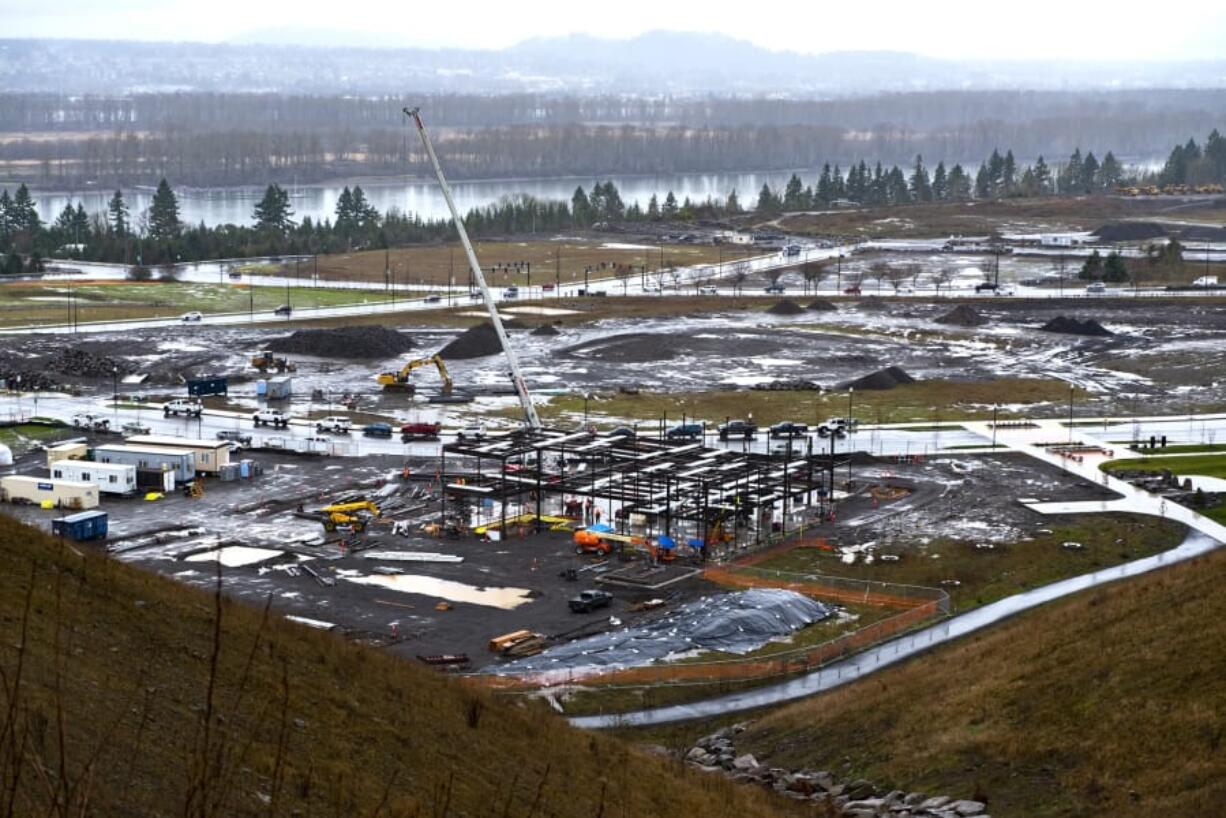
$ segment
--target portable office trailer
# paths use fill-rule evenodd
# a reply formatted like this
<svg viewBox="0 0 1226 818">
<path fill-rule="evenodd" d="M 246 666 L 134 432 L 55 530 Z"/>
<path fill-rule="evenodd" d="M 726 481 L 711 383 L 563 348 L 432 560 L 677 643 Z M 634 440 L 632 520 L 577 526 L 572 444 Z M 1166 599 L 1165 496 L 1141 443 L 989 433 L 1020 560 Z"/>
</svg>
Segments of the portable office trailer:
<svg viewBox="0 0 1226 818">
<path fill-rule="evenodd" d="M 99 503 L 99 491 L 97 486 L 91 483 L 16 475 L 0 477 L 0 499 L 10 502 L 25 502 L 35 504 L 50 502 L 57 507 L 79 509 L 95 509 Z"/>
<path fill-rule="evenodd" d="M 55 463 L 61 460 L 68 459 L 82 460 L 86 458 L 88 453 L 87 443 L 82 442 L 67 442 L 52 446 L 46 447 L 47 469 L 52 468 Z"/>
<path fill-rule="evenodd" d="M 51 477 L 58 480 L 70 480 L 96 484 L 101 493 L 127 495 L 137 492 L 136 466 L 131 464 L 111 463 L 64 459 L 56 462 L 50 467 Z"/>
<path fill-rule="evenodd" d="M 194 378 L 187 381 L 188 396 L 197 397 L 216 395 L 228 395 L 228 379 L 225 377 Z"/>
<path fill-rule="evenodd" d="M 108 516 L 106 512 L 94 510 L 82 512 L 52 520 L 52 534 L 79 541 L 98 539 L 105 539 L 108 531 Z"/>
<path fill-rule="evenodd" d="M 281 376 L 268 379 L 266 396 L 268 400 L 282 400 L 289 399 L 292 394 L 292 378 L 289 376 Z"/>
<path fill-rule="evenodd" d="M 143 445 L 111 444 L 95 448 L 94 457 L 97 462 L 131 464 L 142 470 L 173 471 L 177 483 L 190 482 L 196 475 L 194 452 L 183 449 Z"/>
<path fill-rule="evenodd" d="M 141 446 L 153 446 L 171 449 L 189 451 L 193 454 L 196 472 L 215 474 L 230 462 L 231 447 L 229 441 L 219 440 L 191 439 L 182 437 L 151 435 L 138 435 L 126 439 L 127 444 Z"/>
</svg>

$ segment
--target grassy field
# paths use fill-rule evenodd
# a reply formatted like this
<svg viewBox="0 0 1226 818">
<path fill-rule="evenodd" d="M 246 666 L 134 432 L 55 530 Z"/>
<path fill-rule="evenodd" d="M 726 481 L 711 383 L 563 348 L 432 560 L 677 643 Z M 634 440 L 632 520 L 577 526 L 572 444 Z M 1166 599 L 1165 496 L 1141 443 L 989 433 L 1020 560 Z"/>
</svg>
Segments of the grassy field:
<svg viewBox="0 0 1226 818">
<path fill-rule="evenodd" d="M 1134 817 L 1226 814 L 1226 755 L 1222 746 L 1226 674 L 1226 595 L 1220 591 L 1226 553 L 1221 551 L 1197 561 L 1076 595 L 866 679 L 765 715 L 737 740 L 738 752 L 752 752 L 765 765 L 833 770 L 840 777 L 863 776 L 883 787 L 981 798 L 994 818 Z M 692 736 L 709 731 L 710 725 L 690 725 Z"/>
<path fill-rule="evenodd" d="M 1153 449 L 1143 446 L 1131 447 L 1132 441 L 1123 441 L 1122 445 L 1128 445 L 1132 450 L 1142 454 L 1173 455 L 1209 453 L 1216 452 L 1226 452 L 1226 444 L 1193 444 L 1171 445 L 1165 447 Z"/>
<path fill-rule="evenodd" d="M 297 307 L 314 307 L 383 302 L 390 299 L 384 292 L 334 289 L 258 287 L 252 288 L 244 285 L 156 282 L 98 281 L 73 287 L 78 322 L 174 317 L 191 310 L 207 313 L 241 313 L 249 310 L 268 311 L 287 303 Z M 8 326 L 45 323 L 64 324 L 69 323 L 69 288 L 62 282 L 0 284 L 0 325 Z"/>
<path fill-rule="evenodd" d="M 1054 519 L 1047 532 L 1036 535 L 1033 539 L 996 545 L 990 549 L 976 548 L 977 542 L 940 537 L 912 548 L 885 547 L 879 553 L 900 555 L 900 561 L 845 564 L 835 555 L 815 548 L 797 548 L 759 563 L 759 568 L 798 573 L 814 573 L 907 585 L 944 588 L 950 595 L 955 610 L 967 610 L 1019 592 L 1170 549 L 1183 540 L 1184 526 L 1169 521 L 1141 515 L 1100 514 L 1083 517 Z M 1063 548 L 1063 542 L 1081 542 L 1081 549 Z"/>
<path fill-rule="evenodd" d="M 715 424 L 730 418 L 745 418 L 749 413 L 760 426 L 789 419 L 812 424 L 830 416 L 848 414 L 849 397 L 847 392 L 800 392 L 741 390 L 725 390 L 705 392 L 643 393 L 636 395 L 597 392 L 586 404 L 590 419 L 615 421 L 636 417 L 646 425 L 653 425 L 666 415 L 669 424 L 681 421 L 682 416 Z M 863 421 L 878 423 L 980 419 L 991 416 L 991 405 L 1007 394 L 1013 403 L 1030 405 L 1020 414 L 1031 414 L 1046 404 L 1068 401 L 1069 387 L 1064 381 L 1014 378 L 1003 378 L 990 381 L 923 380 L 890 390 L 856 392 L 850 401 L 852 414 Z M 582 395 L 555 396 L 537 409 L 550 420 L 582 416 L 585 402 Z M 1001 410 L 1000 417 L 1012 416 Z M 1078 399 L 1085 397 L 1078 389 Z"/>
<path fill-rule="evenodd" d="M 578 283 L 583 281 L 585 268 L 593 268 L 592 277 L 610 277 L 617 268 L 637 276 L 639 267 L 646 267 L 649 272 L 663 268 L 732 261 L 760 251 L 731 247 L 720 247 L 696 245 L 645 245 L 567 239 L 563 240 L 501 241 L 475 242 L 474 249 L 490 286 L 527 285 L 530 269 L 532 284 L 539 285 L 547 282 Z M 469 278 L 469 268 L 462 247 L 455 243 L 417 246 L 318 257 L 318 277 L 332 280 L 385 281 L 385 271 L 389 270 L 397 283 L 466 285 Z M 308 262 L 301 262 L 299 269 L 305 275 L 314 271 Z M 513 268 L 516 261 L 527 264 L 520 271 Z M 285 269 L 294 270 L 291 262 Z"/>
<path fill-rule="evenodd" d="M 0 427 L 0 443 L 7 445 L 15 455 L 22 454 L 37 445 L 74 436 L 73 430 L 59 425 L 27 424 Z M 33 403 L 31 398 L 31 409 Z"/>
<path fill-rule="evenodd" d="M 0 650 L 4 700 L 0 766 L 6 785 L 0 793 L 0 809 L 9 815 L 190 816 L 575 816 L 762 816 L 788 814 L 789 805 L 763 792 L 683 770 L 677 763 L 642 754 L 611 737 L 577 732 L 535 703 L 503 703 L 414 664 L 189 588 L 95 554 L 90 547 L 66 545 L 0 516 L 0 562 L 8 582 L 0 604 L 6 635 Z"/>
<path fill-rule="evenodd" d="M 1109 471 L 1135 470 L 1161 472 L 1168 469 L 1180 475 L 1197 475 L 1211 477 L 1226 478 L 1226 455 L 1220 454 L 1193 455 L 1172 457 L 1144 457 L 1113 460 L 1103 464 L 1102 469 Z"/>
</svg>

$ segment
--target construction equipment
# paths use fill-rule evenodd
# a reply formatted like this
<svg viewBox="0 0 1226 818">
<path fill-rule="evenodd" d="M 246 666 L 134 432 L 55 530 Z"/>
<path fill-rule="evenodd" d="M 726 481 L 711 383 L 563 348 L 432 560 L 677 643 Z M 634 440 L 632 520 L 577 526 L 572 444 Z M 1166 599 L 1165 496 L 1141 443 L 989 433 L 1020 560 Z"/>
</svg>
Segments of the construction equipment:
<svg viewBox="0 0 1226 818">
<path fill-rule="evenodd" d="M 406 108 L 402 111 L 413 119 L 438 181 L 458 235 L 464 248 L 471 272 L 488 310 L 491 321 L 507 361 L 512 381 L 524 412 L 525 423 L 531 431 L 541 430 L 541 423 L 519 368 L 518 361 L 497 310 L 494 297 L 486 282 L 484 274 L 468 236 L 463 220 L 457 208 L 420 114 L 420 108 Z"/>
<path fill-rule="evenodd" d="M 323 526 L 326 532 L 334 532 L 341 527 L 349 527 L 355 532 L 363 532 L 371 519 L 378 519 L 381 515 L 380 509 L 374 502 L 366 500 L 340 503 L 327 506 L 320 509 L 320 513 L 324 515 Z"/>
<path fill-rule="evenodd" d="M 414 359 L 409 361 L 398 371 L 380 373 L 376 377 L 377 382 L 385 389 L 413 389 L 414 387 L 410 379 L 411 373 L 418 368 L 433 363 L 437 368 L 443 384 L 442 389 L 442 395 L 452 395 L 453 383 L 443 360 L 440 355 L 436 354 L 430 357 Z"/>
<path fill-rule="evenodd" d="M 296 372 L 296 365 L 284 357 L 275 356 L 273 352 L 269 350 L 265 350 L 251 358 L 251 366 L 262 372 L 266 372 L 272 370 L 279 372 Z"/>
</svg>

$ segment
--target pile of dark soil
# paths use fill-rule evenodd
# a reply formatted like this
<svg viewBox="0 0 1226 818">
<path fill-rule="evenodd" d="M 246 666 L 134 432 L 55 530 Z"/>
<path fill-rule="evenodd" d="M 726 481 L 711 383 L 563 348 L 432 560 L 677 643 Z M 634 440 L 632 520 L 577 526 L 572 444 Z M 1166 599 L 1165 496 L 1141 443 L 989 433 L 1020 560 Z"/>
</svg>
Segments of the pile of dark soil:
<svg viewBox="0 0 1226 818">
<path fill-rule="evenodd" d="M 823 299 L 817 299 L 806 305 L 806 309 L 816 311 L 837 311 L 838 307 L 833 302 Z"/>
<path fill-rule="evenodd" d="M 551 324 L 546 323 L 541 325 L 535 329 L 531 331 L 530 335 L 537 336 L 556 336 L 560 334 L 558 330 Z"/>
<path fill-rule="evenodd" d="M 761 391 L 819 391 L 823 388 L 816 382 L 798 378 L 797 379 L 781 380 L 760 383 L 752 385 L 750 389 Z"/>
<path fill-rule="evenodd" d="M 15 390 L 34 391 L 52 390 L 59 387 L 59 383 L 39 370 L 0 368 L 0 382 L 7 388 Z M 20 382 L 16 381 L 20 375 Z"/>
<path fill-rule="evenodd" d="M 897 366 L 891 366 L 842 385 L 841 389 L 853 388 L 857 390 L 889 390 L 898 386 L 914 382 L 914 378 Z"/>
<path fill-rule="evenodd" d="M 789 299 L 785 299 L 780 301 L 766 310 L 767 313 L 775 315 L 796 315 L 804 312 L 804 308 Z"/>
<path fill-rule="evenodd" d="M 1094 231 L 1093 235 L 1103 242 L 1137 241 L 1163 237 L 1168 235 L 1167 229 L 1158 223 L 1150 222 L 1129 222 L 1117 222 L 1106 224 Z"/>
<path fill-rule="evenodd" d="M 309 329 L 299 330 L 288 336 L 272 340 L 266 345 L 271 351 L 325 357 L 348 358 L 387 358 L 399 355 L 411 349 L 414 345 L 409 337 L 395 330 L 380 326 L 352 326 L 329 329 Z"/>
<path fill-rule="evenodd" d="M 108 378 L 117 373 L 120 377 L 134 370 L 132 364 L 120 358 L 94 353 L 80 347 L 67 347 L 59 350 L 44 362 L 44 368 L 50 371 L 74 377 Z"/>
<path fill-rule="evenodd" d="M 975 327 L 987 324 L 988 320 L 969 305 L 961 304 L 934 320 L 938 323 L 962 327 Z"/>
<path fill-rule="evenodd" d="M 488 356 L 502 353 L 502 348 L 492 323 L 485 322 L 474 326 L 465 331 L 441 349 L 439 354 L 446 360 L 461 360 Z M 509 322 L 504 322 L 504 326 L 509 326 Z"/>
<path fill-rule="evenodd" d="M 1105 328 L 1097 321 L 1093 319 L 1080 320 L 1061 315 L 1050 320 L 1041 327 L 1041 331 L 1099 337 L 1109 337 L 1115 334 Z"/>
<path fill-rule="evenodd" d="M 1226 242 L 1226 227 L 1216 227 L 1201 225 L 1184 227 L 1179 234 L 1180 240 L 1185 243 L 1194 242 Z"/>
</svg>

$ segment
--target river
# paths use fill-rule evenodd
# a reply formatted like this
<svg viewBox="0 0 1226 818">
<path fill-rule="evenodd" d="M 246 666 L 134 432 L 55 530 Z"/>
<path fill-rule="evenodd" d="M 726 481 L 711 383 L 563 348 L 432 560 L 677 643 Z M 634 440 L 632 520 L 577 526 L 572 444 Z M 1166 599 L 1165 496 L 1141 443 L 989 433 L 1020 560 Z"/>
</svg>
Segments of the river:
<svg viewBox="0 0 1226 818">
<path fill-rule="evenodd" d="M 503 197 L 525 192 L 542 200 L 569 200 L 578 185 L 589 191 L 597 181 L 613 180 L 627 206 L 635 201 L 645 208 L 653 193 L 662 200 L 671 189 L 680 203 L 686 196 L 696 201 L 712 197 L 725 197 L 735 188 L 743 206 L 753 207 L 763 182 L 780 189 L 791 175 L 789 171 L 769 172 L 717 173 L 650 176 L 577 177 L 561 178 L 454 182 L 451 187 L 460 211 L 495 203 Z M 315 220 L 333 218 L 342 187 L 360 184 L 371 204 L 383 213 L 393 207 L 429 220 L 447 217 L 446 206 L 435 181 L 409 180 L 393 178 L 346 180 L 320 185 L 289 186 L 296 221 L 308 216 Z M 176 190 L 183 222 L 190 224 L 252 224 L 252 210 L 263 193 L 263 187 L 187 188 Z M 67 202 L 81 202 L 89 213 L 104 212 L 113 191 L 43 192 L 32 190 L 43 222 L 53 221 Z M 151 203 L 152 188 L 124 189 L 124 195 L 134 220 Z M 816 182 L 817 172 L 802 172 L 805 181 Z"/>
</svg>

